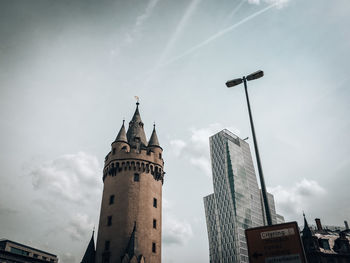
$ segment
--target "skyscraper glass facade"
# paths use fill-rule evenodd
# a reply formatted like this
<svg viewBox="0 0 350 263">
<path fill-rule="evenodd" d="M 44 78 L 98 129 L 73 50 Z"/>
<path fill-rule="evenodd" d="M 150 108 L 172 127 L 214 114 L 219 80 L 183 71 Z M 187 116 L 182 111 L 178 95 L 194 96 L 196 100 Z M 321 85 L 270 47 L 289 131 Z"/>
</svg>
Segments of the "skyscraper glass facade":
<svg viewBox="0 0 350 263">
<path fill-rule="evenodd" d="M 210 137 L 210 151 L 212 170 L 214 193 L 204 197 L 204 202 L 208 232 L 210 260 L 213 263 L 248 262 L 248 254 L 244 230 L 253 227 L 262 226 L 264 223 L 262 200 L 255 173 L 251 154 L 249 144 L 226 129 Z M 276 216 L 275 209 L 272 210 L 272 218 L 276 223 Z M 269 202 L 274 205 L 273 196 L 269 195 Z"/>
</svg>

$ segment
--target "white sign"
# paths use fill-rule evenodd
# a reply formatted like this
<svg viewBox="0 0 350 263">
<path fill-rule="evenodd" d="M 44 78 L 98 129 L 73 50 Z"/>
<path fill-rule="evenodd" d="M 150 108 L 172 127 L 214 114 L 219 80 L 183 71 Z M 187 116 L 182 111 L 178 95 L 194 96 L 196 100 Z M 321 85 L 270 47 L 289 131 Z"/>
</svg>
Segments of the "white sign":
<svg viewBox="0 0 350 263">
<path fill-rule="evenodd" d="M 295 233 L 293 228 L 284 228 L 286 229 L 282 229 L 271 231 L 261 232 L 261 239 L 268 239 L 281 237 L 288 236 L 296 234 Z"/>
<path fill-rule="evenodd" d="M 302 263 L 302 261 L 299 255 L 300 254 L 295 254 L 291 255 L 287 255 L 283 256 L 271 257 L 265 259 L 265 263 Z"/>
</svg>

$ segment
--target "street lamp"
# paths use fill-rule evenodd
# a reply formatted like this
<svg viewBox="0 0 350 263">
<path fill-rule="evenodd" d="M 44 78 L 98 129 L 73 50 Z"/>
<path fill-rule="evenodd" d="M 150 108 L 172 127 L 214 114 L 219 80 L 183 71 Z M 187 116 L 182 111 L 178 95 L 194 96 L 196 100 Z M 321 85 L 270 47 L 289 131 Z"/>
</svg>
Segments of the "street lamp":
<svg viewBox="0 0 350 263">
<path fill-rule="evenodd" d="M 253 73 L 247 76 L 227 81 L 225 85 L 229 88 L 240 84 L 243 82 L 244 84 L 246 97 L 248 108 L 253 139 L 258 169 L 263 198 L 265 209 L 266 216 L 268 225 L 272 225 L 271 215 L 268 201 L 266 188 L 261 164 L 257 142 L 255 132 L 250 105 L 248 93 L 247 88 L 247 81 L 254 80 L 263 77 L 264 75 L 263 71 L 259 70 L 259 71 Z"/>
</svg>

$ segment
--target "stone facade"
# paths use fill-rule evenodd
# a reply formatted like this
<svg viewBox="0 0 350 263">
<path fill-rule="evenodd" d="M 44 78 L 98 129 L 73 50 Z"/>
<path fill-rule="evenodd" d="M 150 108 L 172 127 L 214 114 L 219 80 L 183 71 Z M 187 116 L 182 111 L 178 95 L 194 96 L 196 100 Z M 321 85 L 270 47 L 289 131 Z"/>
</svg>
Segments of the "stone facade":
<svg viewBox="0 0 350 263">
<path fill-rule="evenodd" d="M 103 191 L 95 259 L 95 263 L 144 262 L 161 263 L 162 200 L 162 187 L 164 178 L 162 150 L 159 144 L 154 126 L 150 140 L 147 142 L 142 121 L 140 115 L 137 102 L 136 112 L 129 124 L 127 134 L 123 124 L 105 159 L 103 174 L 104 187 Z"/>
</svg>

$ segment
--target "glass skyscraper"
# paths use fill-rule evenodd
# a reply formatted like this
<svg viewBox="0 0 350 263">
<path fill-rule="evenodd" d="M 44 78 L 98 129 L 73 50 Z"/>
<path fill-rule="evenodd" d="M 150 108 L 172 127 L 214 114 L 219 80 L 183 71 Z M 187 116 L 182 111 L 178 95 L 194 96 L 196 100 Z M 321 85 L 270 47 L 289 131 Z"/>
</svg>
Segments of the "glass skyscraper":
<svg viewBox="0 0 350 263">
<path fill-rule="evenodd" d="M 204 201 L 209 243 L 210 262 L 215 263 L 244 262 L 248 262 L 248 254 L 244 230 L 253 227 L 262 226 L 265 222 L 261 192 L 258 186 L 249 145 L 249 144 L 226 129 L 210 137 L 210 151 L 212 170 L 214 193 L 204 197 Z M 273 224 L 277 222 L 273 196 L 269 193 L 268 200 L 270 205 Z"/>
</svg>

